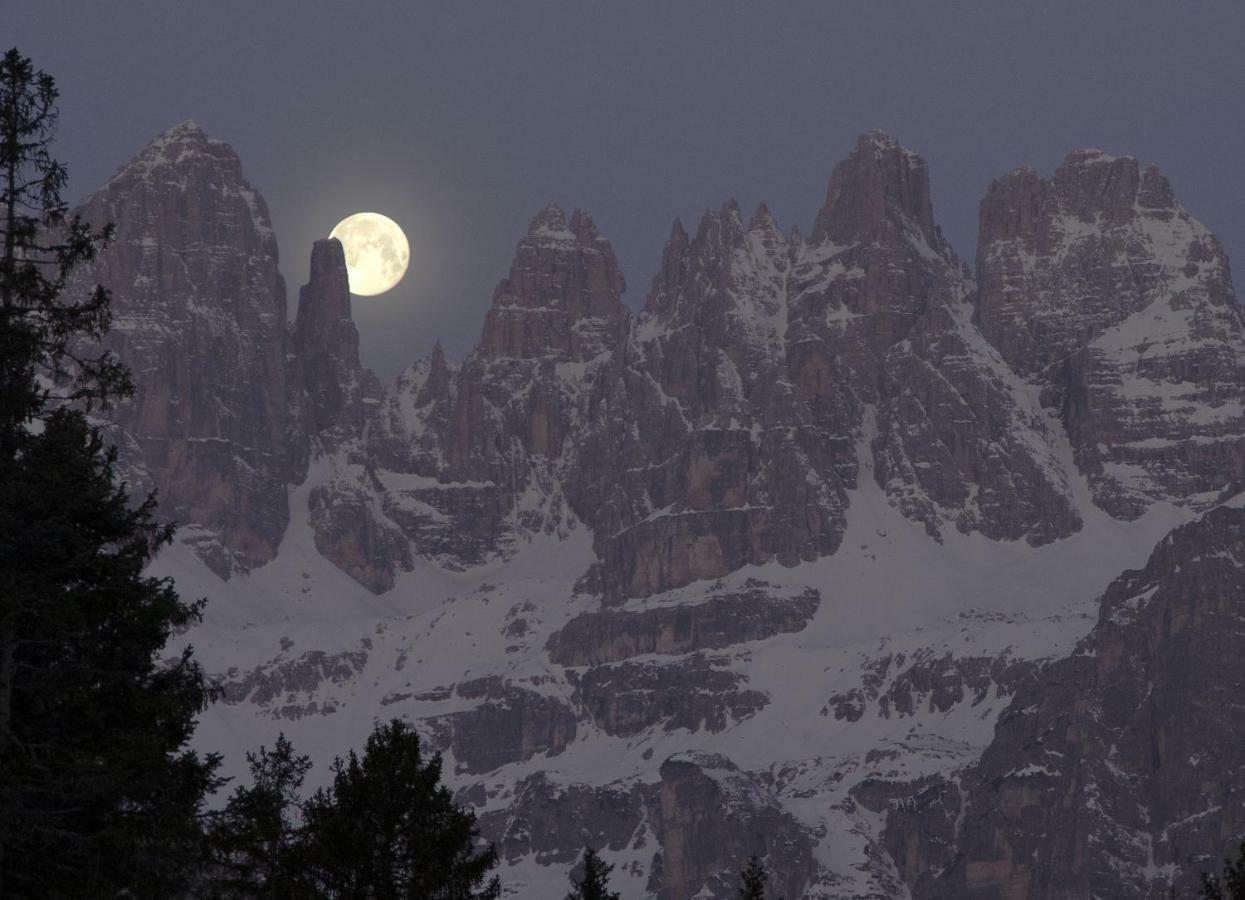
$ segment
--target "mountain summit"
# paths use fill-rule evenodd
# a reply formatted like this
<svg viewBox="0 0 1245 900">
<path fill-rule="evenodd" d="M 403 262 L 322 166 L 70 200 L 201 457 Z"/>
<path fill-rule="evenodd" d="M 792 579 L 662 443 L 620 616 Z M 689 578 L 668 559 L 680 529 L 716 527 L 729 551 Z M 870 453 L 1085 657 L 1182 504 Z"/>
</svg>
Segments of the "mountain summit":
<svg viewBox="0 0 1245 900">
<path fill-rule="evenodd" d="M 535 215 L 494 293 L 476 349 L 456 365 L 438 348 L 383 388 L 361 364 L 339 244 L 317 241 L 291 334 L 268 216 L 230 149 L 186 122 L 160 137 L 83 206 L 94 221 L 116 220 L 119 240 L 86 277 L 115 291 L 114 348 L 135 368 L 140 394 L 112 415 L 124 459 L 183 524 L 182 540 L 155 564 L 210 601 L 206 626 L 187 638 L 222 680 L 226 699 L 205 714 L 200 740 L 235 757 L 282 732 L 317 758 L 339 754 L 382 714 L 415 722 L 502 856 L 505 881 L 523 896 L 553 896 L 586 840 L 611 862 L 624 897 L 733 897 L 737 869 L 759 855 L 787 897 L 1053 897 L 1083 889 L 1141 898 L 1193 883 L 1192 853 L 1225 851 L 1209 824 L 1241 789 L 1240 733 L 1187 685 L 1202 685 L 1189 660 L 1216 658 L 1242 621 L 1238 490 L 1245 481 L 1245 335 L 1223 250 L 1155 170 L 1097 151 L 1073 152 L 1051 178 L 1020 168 L 989 185 L 974 268 L 959 258 L 936 225 L 926 161 L 880 131 L 864 134 L 834 171 L 808 237 L 782 231 L 766 205 L 745 221 L 733 199 L 705 213 L 691 233 L 674 221 L 640 312 L 629 312 L 614 251 L 588 215 L 549 205 Z M 1199 759 L 1181 735 L 1205 732 L 1227 756 Z M 1053 859 L 1074 859 L 1075 884 L 1052 881 Z"/>
</svg>

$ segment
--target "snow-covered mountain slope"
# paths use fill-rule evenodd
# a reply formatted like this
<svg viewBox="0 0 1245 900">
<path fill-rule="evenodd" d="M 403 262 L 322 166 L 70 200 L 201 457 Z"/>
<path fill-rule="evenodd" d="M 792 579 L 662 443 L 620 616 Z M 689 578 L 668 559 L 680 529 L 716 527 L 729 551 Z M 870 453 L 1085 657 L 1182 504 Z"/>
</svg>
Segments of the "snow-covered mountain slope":
<svg viewBox="0 0 1245 900">
<path fill-rule="evenodd" d="M 693 235 L 676 222 L 641 313 L 628 312 L 614 252 L 588 216 L 547 207 L 535 217 L 496 293 L 475 351 L 456 365 L 437 352 L 382 388 L 361 363 L 340 247 L 318 242 L 280 379 L 288 523 L 262 566 L 205 566 L 203 543 L 231 540 L 209 516 L 184 518 L 183 537 L 153 567 L 209 602 L 206 622 L 185 636 L 226 693 L 205 715 L 197 739 L 239 773 L 245 752 L 283 732 L 320 764 L 362 742 L 377 720 L 400 715 L 445 754 L 449 776 L 500 851 L 511 896 L 556 896 L 585 841 L 602 848 L 625 897 L 733 897 L 735 872 L 754 852 L 766 858 L 786 897 L 899 897 L 930 888 L 920 877 L 963 837 L 957 810 L 978 799 L 976 767 L 1012 697 L 1044 689 L 1043 664 L 1067 656 L 1094 627 L 1100 596 L 1123 571 L 1143 565 L 1156 543 L 1241 487 L 1238 409 L 1245 341 L 1223 254 L 1156 175 L 1093 153 L 1074 154 L 1051 182 L 1021 172 L 995 184 L 983 208 L 983 250 L 972 273 L 936 227 L 925 162 L 885 134 L 867 133 L 835 171 L 809 238 L 782 231 L 764 206 L 746 222 L 733 201 L 705 214 Z M 176 403 L 147 394 L 166 416 L 119 422 L 136 465 L 180 422 Z M 124 259 L 105 270 L 120 295 L 132 281 Z M 156 232 L 169 258 L 190 252 Z M 250 252 L 245 241 L 219 248 L 221 258 Z"/>
<path fill-rule="evenodd" d="M 1142 568 L 1123 572 L 1103 594 L 1095 626 L 1069 656 L 1045 668 L 1021 688 L 1000 717 L 995 735 L 979 762 L 951 778 L 936 777 L 921 785 L 893 786 L 888 804 L 876 806 L 888 816 L 883 839 L 920 898 L 1168 897 L 1197 895 L 1202 872 L 1214 871 L 1245 828 L 1240 782 L 1245 755 L 1239 732 L 1245 619 L 1245 494 L 1239 494 L 1163 538 Z"/>
<path fill-rule="evenodd" d="M 1133 523 L 1091 512 L 1077 535 L 1040 547 L 950 532 L 940 545 L 895 509 L 870 477 L 851 495 L 852 516 L 839 553 L 798 567 L 748 566 L 722 579 L 602 611 L 598 597 L 575 592 L 576 581 L 593 558 L 589 535 L 581 526 L 568 541 L 536 536 L 506 561 L 453 574 L 421 561 L 381 598 L 362 588 L 318 555 L 309 526 L 292 525 L 274 562 L 244 578 L 221 583 L 186 548 L 174 548 L 155 564 L 186 592 L 209 597 L 207 622 L 188 636 L 204 664 L 223 678 L 227 698 L 205 714 L 197 741 L 226 753 L 231 772 L 238 773 L 244 751 L 284 733 L 321 763 L 363 741 L 377 719 L 398 715 L 414 721 L 446 753 L 447 769 L 504 853 L 503 879 L 514 896 L 539 896 L 560 886 L 583 840 L 601 844 L 631 885 L 623 896 L 688 897 L 755 851 L 768 854 L 793 896 L 897 896 L 902 888 L 880 844 L 882 818 L 852 799 L 851 789 L 872 779 L 903 781 L 956 772 L 975 759 L 991 738 L 996 717 L 1038 662 L 1067 654 L 1091 626 L 1097 596 L 1120 570 L 1140 566 L 1152 545 L 1188 514 L 1176 508 L 1154 509 Z M 723 770 L 749 788 L 730 811 L 703 784 L 690 795 L 691 808 L 663 808 L 662 799 L 682 779 L 715 781 Z M 678 842 L 686 856 L 676 871 L 661 851 L 691 815 L 720 816 L 725 845 L 698 830 Z M 325 472 L 319 466 L 292 496 L 293 521 L 306 523 L 309 489 Z M 532 827 L 551 805 L 575 826 L 548 834 Z M 551 638 L 594 616 L 618 619 L 613 629 L 600 621 L 549 648 Z M 867 441 L 861 441 L 862 468 L 868 469 Z"/>
</svg>

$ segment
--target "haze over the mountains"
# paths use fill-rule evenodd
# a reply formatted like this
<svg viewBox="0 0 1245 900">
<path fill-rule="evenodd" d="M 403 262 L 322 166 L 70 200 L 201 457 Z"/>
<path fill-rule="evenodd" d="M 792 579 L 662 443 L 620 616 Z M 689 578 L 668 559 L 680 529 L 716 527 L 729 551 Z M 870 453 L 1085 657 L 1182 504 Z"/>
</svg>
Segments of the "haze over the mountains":
<svg viewBox="0 0 1245 900">
<path fill-rule="evenodd" d="M 474 344 L 496 274 L 483 260 L 504 260 L 533 212 L 549 200 L 591 210 L 632 283 L 625 300 L 638 309 L 671 218 L 690 222 L 734 193 L 745 211 L 765 199 L 784 229 L 812 221 L 826 174 L 862 131 L 879 126 L 925 153 L 938 174 L 934 189 L 940 220 L 954 248 L 969 260 L 975 253 L 977 204 L 990 180 L 1025 162 L 1051 173 L 1070 147 L 1095 147 L 1160 163 L 1186 204 L 1219 235 L 1233 259 L 1245 258 L 1245 199 L 1238 166 L 1245 157 L 1245 69 L 1239 54 L 1245 7 L 1233 0 L 1186 4 L 1116 0 L 1010 4 L 792 3 L 781 8 L 712 2 L 619 4 L 612 9 L 573 3 L 434 4 L 225 0 L 176 10 L 158 1 L 99 4 L 44 0 L 18 3 L 5 20 L 7 36 L 58 74 L 65 117 L 57 152 L 70 163 L 72 195 L 95 189 L 146 138 L 191 115 L 238 148 L 270 203 L 291 286 L 306 280 L 304 249 L 347 213 L 375 207 L 396 217 L 413 239 L 411 272 L 394 292 L 355 309 L 365 361 L 387 379 L 430 350 L 439 335 L 451 360 L 462 359 Z"/>
</svg>

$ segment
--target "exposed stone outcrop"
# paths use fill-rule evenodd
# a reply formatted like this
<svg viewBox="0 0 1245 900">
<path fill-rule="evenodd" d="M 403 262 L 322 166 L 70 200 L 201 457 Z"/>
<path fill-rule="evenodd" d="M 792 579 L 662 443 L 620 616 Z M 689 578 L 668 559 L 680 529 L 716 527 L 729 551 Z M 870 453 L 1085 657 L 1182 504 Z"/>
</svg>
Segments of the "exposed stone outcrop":
<svg viewBox="0 0 1245 900">
<path fill-rule="evenodd" d="M 300 290 L 299 303 L 291 340 L 291 385 L 295 394 L 291 404 L 302 409 L 301 422 L 305 438 L 322 450 L 358 436 L 364 424 L 367 401 L 375 402 L 380 392 L 379 381 L 360 363 L 358 331 L 352 320 L 350 291 L 344 252 L 340 241 L 330 238 L 316 241 L 312 249 L 309 280 Z"/>
<path fill-rule="evenodd" d="M 325 716 L 334 714 L 339 708 L 337 689 L 349 687 L 366 666 L 371 648 L 370 641 L 366 641 L 357 649 L 334 653 L 312 649 L 293 657 L 279 656 L 246 673 L 231 668 L 221 681 L 222 702 L 229 704 L 246 704 L 260 708 L 264 715 L 277 719 L 299 719 L 305 716 Z"/>
<path fill-rule="evenodd" d="M 229 145 L 211 138 L 189 120 L 158 136 L 101 189 L 84 200 L 78 212 L 94 224 L 115 223 L 117 240 L 92 265 L 78 272 L 69 292 L 86 292 L 99 282 L 111 291 L 113 323 L 105 342 L 132 370 L 136 393 L 108 413 L 132 489 L 159 491 L 160 514 L 184 526 L 180 534 L 222 578 L 263 564 L 274 556 L 287 524 L 286 298 L 266 203 L 244 177 L 238 156 Z"/>
<path fill-rule="evenodd" d="M 601 236 L 590 217 L 577 209 L 568 221 L 558 206 L 550 204 L 534 218 L 525 237 L 520 241 L 508 277 L 497 286 L 477 352 L 484 361 L 548 359 L 583 363 L 619 346 L 627 328 L 626 310 L 618 301 L 626 286 L 610 244 Z"/>
<path fill-rule="evenodd" d="M 307 513 L 317 551 L 352 578 L 377 595 L 392 589 L 397 571 L 410 571 L 414 565 L 409 544 L 403 532 L 377 505 L 377 476 L 364 465 L 347 462 L 332 466 L 331 475 L 309 491 L 307 503 Z"/>
<path fill-rule="evenodd" d="M 717 666 L 711 657 L 695 655 L 679 662 L 661 663 L 628 662 L 590 668 L 581 676 L 574 677 L 575 696 L 597 726 L 611 736 L 631 736 L 658 725 L 666 731 L 679 730 L 720 732 L 729 724 L 751 717 L 769 702 L 766 694 L 745 688 L 748 679 L 738 673 Z"/>
<path fill-rule="evenodd" d="M 955 858 L 957 838 L 963 812 L 963 798 L 956 781 L 940 774 L 909 782 L 895 782 L 878 779 L 867 779 L 852 789 L 851 797 L 871 812 L 885 814 L 886 823 L 881 836 L 881 842 L 903 881 L 919 889 L 946 870 Z M 896 884 L 894 894 L 902 891 L 904 886 Z"/>
<path fill-rule="evenodd" d="M 1089 476 L 1096 503 L 1113 515 L 1132 519 L 1160 499 L 1203 508 L 1212 503 L 1228 482 L 1241 478 L 1245 459 L 1245 331 L 1234 295 L 1226 256 L 1218 241 L 1175 200 L 1171 187 L 1155 167 L 1141 170 L 1135 159 L 1084 150 L 1069 155 L 1050 180 L 1025 167 L 994 182 L 982 204 L 978 257 L 980 291 L 975 306 L 982 331 L 1016 373 L 1041 385 L 1043 402 L 1060 413 L 1076 453 L 1077 465 Z"/>
<path fill-rule="evenodd" d="M 635 455 L 623 435 L 610 519 L 598 535 L 602 586 L 608 597 L 644 596 L 774 559 L 788 566 L 835 552 L 847 522 L 847 491 L 857 485 L 858 439 L 870 431 L 877 478 L 905 514 L 922 521 L 935 537 L 945 525 L 994 537 L 1045 543 L 1081 527 L 1056 448 L 1055 424 L 973 324 L 972 279 L 934 223 L 925 162 L 884 134 L 870 133 L 837 168 L 808 241 L 784 236 L 764 206 L 745 225 L 734 202 L 706 214 L 692 238 L 676 222 L 628 354 L 636 374 L 623 379 L 638 436 Z"/>
<path fill-rule="evenodd" d="M 1015 694 L 1020 684 L 1033 676 L 1039 665 L 1031 659 L 1015 659 L 1008 653 L 996 656 L 956 656 L 948 651 L 938 655 L 923 648 L 910 656 L 890 654 L 870 660 L 863 666 L 860 687 L 830 697 L 822 713 L 853 722 L 858 721 L 870 710 L 882 718 L 912 716 L 923 709 L 933 712 L 946 712 L 963 702 L 975 707 L 990 698 L 1006 698 Z"/>
<path fill-rule="evenodd" d="M 651 653 L 678 655 L 706 649 L 721 649 L 748 641 L 768 638 L 780 633 L 800 631 L 819 608 L 820 596 L 812 589 L 790 597 L 777 597 L 769 586 L 757 583 L 744 592 L 715 594 L 703 603 L 658 607 L 637 612 L 623 611 L 606 611 L 582 614 L 550 638 L 548 648 L 552 661 L 567 666 L 601 665 Z"/>
<path fill-rule="evenodd" d="M 1237 725 L 1243 510 L 1219 508 L 1164 540 L 1144 570 L 1124 574 L 1104 596 L 1099 624 L 1072 656 L 1043 669 L 1091 628 L 1084 602 L 1110 578 L 1097 553 L 1133 564 L 1159 528 L 1212 506 L 1226 484 L 1245 485 L 1245 350 L 1224 254 L 1155 172 L 1092 151 L 1072 155 L 1051 180 L 1024 169 L 994 183 L 984 205 L 976 279 L 937 228 L 925 161 L 883 133 L 864 134 L 834 171 L 809 238 L 781 229 L 764 204 L 747 218 L 732 200 L 705 214 L 692 232 L 675 222 L 641 313 L 628 312 L 615 254 L 587 215 L 546 207 L 534 217 L 495 293 L 476 348 L 456 364 L 438 347 L 382 392 L 362 364 L 340 244 L 318 241 L 290 332 L 267 214 L 229 149 L 186 124 L 157 140 L 85 206 L 91 218 L 117 220 L 120 240 L 86 277 L 113 287 L 118 321 L 111 343 L 136 370 L 140 395 L 116 411 L 113 428 L 136 486 L 156 486 L 187 541 L 223 576 L 270 560 L 286 530 L 287 479 L 298 509 L 291 556 L 254 578 L 264 603 L 246 610 L 233 584 L 223 591 L 224 624 L 198 633 L 222 658 L 225 726 L 284 727 L 322 752 L 322 715 L 344 728 L 402 714 L 454 765 L 445 772 L 527 886 L 558 882 L 587 842 L 604 849 L 630 894 L 670 898 L 734 896 L 736 873 L 754 852 L 769 862 L 775 895 L 898 897 L 1000 897 L 1161 896 L 1172 879 L 1182 888 L 1245 827 Z M 374 601 L 349 585 L 273 584 L 325 565 L 316 553 L 384 600 Z M 299 639 L 268 660 L 275 616 Z M 1053 581 L 1021 592 L 1034 608 L 1008 596 L 1023 579 Z M 1083 585 L 1060 566 L 1095 569 Z"/>
<path fill-rule="evenodd" d="M 539 753 L 555 756 L 574 740 L 577 732 L 578 715 L 561 699 L 491 677 L 457 685 L 456 694 L 461 698 L 482 701 L 469 710 L 427 720 L 439 744 L 452 750 L 460 771 L 476 774 L 489 772 L 509 763 L 524 761 Z"/>
<path fill-rule="evenodd" d="M 1195 892 L 1200 868 L 1215 868 L 1220 857 L 1233 851 L 1245 827 L 1245 752 L 1239 739 L 1240 711 L 1239 686 L 1245 679 L 1245 507 L 1215 507 L 1199 520 L 1175 530 L 1156 547 L 1144 569 L 1123 573 L 1102 596 L 1099 622 L 1071 657 L 1050 666 L 1033 683 L 1024 685 L 1000 719 L 993 742 L 960 784 L 968 799 L 952 860 L 911 858 L 909 872 L 936 872 L 935 861 L 947 866 L 939 878 L 915 877 L 913 885 L 916 897 L 995 898 L 1112 897 L 1139 898 L 1166 896 L 1170 884 L 1185 894 Z"/>
<path fill-rule="evenodd" d="M 587 215 L 577 210 L 568 221 L 555 205 L 537 215 L 519 245 L 508 277 L 499 284 L 477 349 L 460 367 L 448 366 L 439 347 L 430 361 L 415 364 L 385 394 L 371 420 L 367 450 L 374 463 L 386 516 L 400 527 L 416 552 L 452 569 L 511 554 L 517 535 L 543 532 L 564 535 L 577 523 L 564 490 L 568 470 L 574 463 L 590 393 L 627 334 L 628 314 L 620 300 L 624 282 L 610 247 Z"/>
<path fill-rule="evenodd" d="M 660 860 L 654 862 L 648 888 L 658 900 L 681 900 L 692 896 L 724 899 L 736 896 L 737 874 L 754 854 L 766 862 L 772 875 L 770 889 L 780 896 L 799 897 L 814 874 L 811 838 L 755 777 L 739 769 L 722 755 L 693 752 L 676 755 L 662 764 L 660 789 L 652 802 L 648 819 L 661 844 Z"/>
<path fill-rule="evenodd" d="M 569 865 L 581 856 L 585 843 L 601 851 L 619 851 L 631 846 L 640 851 L 652 844 L 651 835 L 646 835 L 644 821 L 650 786 L 624 783 L 595 788 L 585 786 L 555 784 L 543 773 L 535 773 L 514 784 L 512 801 L 503 809 L 483 814 L 479 819 L 481 834 L 496 846 L 501 857 L 510 861 L 532 854 L 540 863 Z"/>
</svg>

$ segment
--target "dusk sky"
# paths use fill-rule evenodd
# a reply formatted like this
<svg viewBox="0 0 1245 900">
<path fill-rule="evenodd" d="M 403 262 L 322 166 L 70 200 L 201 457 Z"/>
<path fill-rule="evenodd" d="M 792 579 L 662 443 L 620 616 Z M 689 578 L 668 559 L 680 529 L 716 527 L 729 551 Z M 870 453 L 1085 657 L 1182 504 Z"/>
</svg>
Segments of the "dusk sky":
<svg viewBox="0 0 1245 900">
<path fill-rule="evenodd" d="M 157 133 L 188 117 L 239 150 L 249 179 L 269 201 L 292 305 L 306 276 L 310 245 L 350 212 L 375 209 L 399 221 L 411 239 L 411 268 L 395 291 L 355 302 L 365 361 L 386 378 L 428 351 L 438 336 L 455 359 L 471 349 L 492 292 L 531 216 L 549 200 L 590 212 L 618 252 L 632 306 L 641 305 L 674 216 L 693 228 L 702 211 L 734 195 L 746 212 L 765 199 L 784 227 L 809 228 L 832 168 L 864 129 L 883 128 L 929 159 L 937 218 L 961 255 L 972 260 L 978 204 L 990 180 L 1023 163 L 1050 174 L 1069 149 L 1094 147 L 1160 164 L 1185 206 L 1217 233 L 1240 270 L 1245 251 L 1244 3 L 1223 2 L 843 3 L 633 3 L 607 9 L 588 3 L 399 3 L 224 0 L 174 8 L 162 2 L 94 3 L 18 0 L 4 11 L 5 39 L 58 79 L 63 122 L 54 152 L 71 166 L 71 198 L 95 189 Z"/>
</svg>

